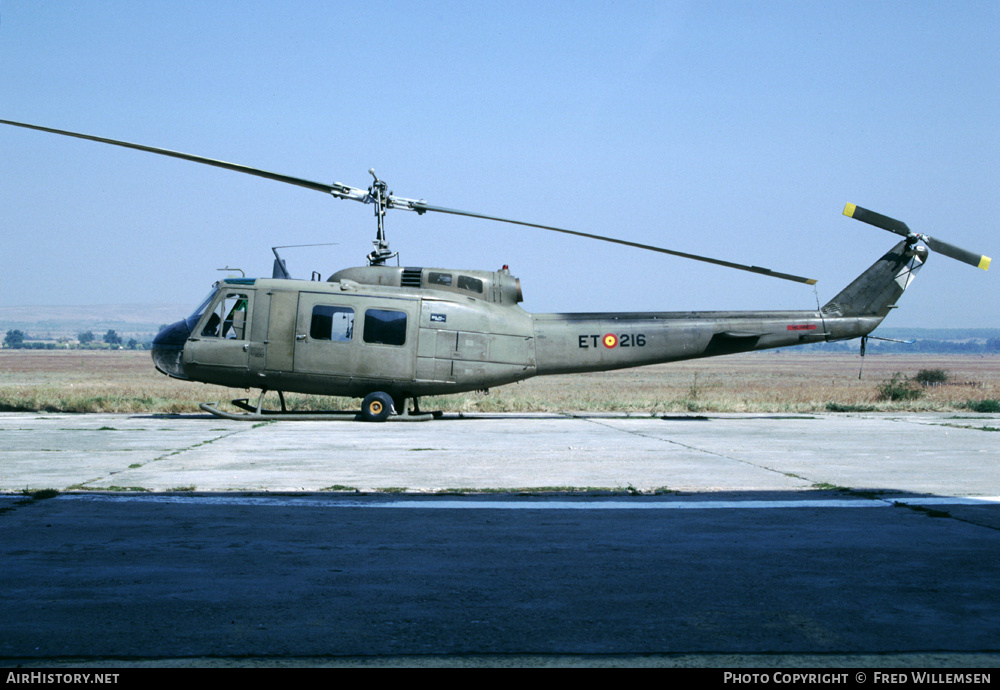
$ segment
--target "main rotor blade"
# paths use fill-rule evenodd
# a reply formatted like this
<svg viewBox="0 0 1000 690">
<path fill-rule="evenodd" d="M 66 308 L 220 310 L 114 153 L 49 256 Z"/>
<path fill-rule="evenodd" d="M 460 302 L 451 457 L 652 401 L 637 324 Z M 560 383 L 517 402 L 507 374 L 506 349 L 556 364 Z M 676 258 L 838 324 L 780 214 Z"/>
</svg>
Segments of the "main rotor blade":
<svg viewBox="0 0 1000 690">
<path fill-rule="evenodd" d="M 420 213 L 428 211 L 495 221 L 552 231 L 666 254 L 782 279 L 811 285 L 816 283 L 816 280 L 774 271 L 761 267 L 745 265 L 630 241 L 539 224 L 515 220 L 483 214 L 429 205 L 424 202 L 409 202 L 410 208 Z"/>
<path fill-rule="evenodd" d="M 208 165 L 328 193 L 334 196 L 369 203 L 374 201 L 368 191 L 337 183 L 329 184 L 200 156 L 145 145 L 30 124 L 0 119 L 0 123 L 50 133 L 94 141 Z M 419 214 L 429 211 L 495 221 L 542 229 L 671 255 L 805 284 L 815 284 L 816 280 L 770 270 L 765 268 L 740 264 L 659 247 L 615 238 L 482 214 L 429 205 L 422 200 L 407 199 L 390 195 L 387 200 L 389 207 L 415 211 Z"/>
<path fill-rule="evenodd" d="M 204 164 L 273 180 L 339 196 L 364 201 L 357 194 L 367 196 L 367 192 L 338 183 L 328 184 L 268 171 L 238 164 L 217 160 L 191 154 L 117 140 L 30 124 L 0 119 L 0 124 L 4 124 L 72 137 L 94 141 Z"/>
<path fill-rule="evenodd" d="M 900 221 L 852 204 L 848 203 L 843 211 L 844 215 L 908 238 L 923 241 L 931 250 L 983 270 L 988 270 L 991 261 L 990 257 L 972 252 L 951 244 L 926 235 L 912 232 L 904 222 Z"/>
</svg>

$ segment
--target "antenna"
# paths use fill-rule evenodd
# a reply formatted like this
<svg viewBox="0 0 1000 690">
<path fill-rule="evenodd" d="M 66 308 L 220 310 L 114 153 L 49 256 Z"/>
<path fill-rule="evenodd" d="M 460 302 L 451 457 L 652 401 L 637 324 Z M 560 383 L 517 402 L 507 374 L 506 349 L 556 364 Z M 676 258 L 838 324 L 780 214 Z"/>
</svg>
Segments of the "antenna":
<svg viewBox="0 0 1000 690">
<path fill-rule="evenodd" d="M 289 248 L 325 246 L 333 246 L 340 243 L 318 243 L 314 244 L 305 244 L 277 246 L 271 248 L 275 256 L 272 273 L 272 278 L 281 279 L 291 279 L 291 275 L 288 273 L 285 260 L 280 257 L 277 251 L 278 249 Z"/>
</svg>

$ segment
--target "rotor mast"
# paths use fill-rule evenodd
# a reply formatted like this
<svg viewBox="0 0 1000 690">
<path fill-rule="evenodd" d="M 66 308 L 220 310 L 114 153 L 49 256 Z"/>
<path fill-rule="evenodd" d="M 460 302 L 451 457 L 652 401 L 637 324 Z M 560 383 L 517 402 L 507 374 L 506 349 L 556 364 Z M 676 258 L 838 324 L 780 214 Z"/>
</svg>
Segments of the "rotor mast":
<svg viewBox="0 0 1000 690">
<path fill-rule="evenodd" d="M 377 222 L 377 239 L 373 241 L 374 249 L 367 257 L 369 265 L 376 266 L 384 265 L 387 260 L 398 256 L 398 252 L 391 252 L 385 234 L 384 223 L 385 213 L 392 195 L 385 181 L 378 178 L 372 167 L 369 171 L 374 180 L 368 190 L 368 194 L 375 206 L 375 214 Z"/>
</svg>

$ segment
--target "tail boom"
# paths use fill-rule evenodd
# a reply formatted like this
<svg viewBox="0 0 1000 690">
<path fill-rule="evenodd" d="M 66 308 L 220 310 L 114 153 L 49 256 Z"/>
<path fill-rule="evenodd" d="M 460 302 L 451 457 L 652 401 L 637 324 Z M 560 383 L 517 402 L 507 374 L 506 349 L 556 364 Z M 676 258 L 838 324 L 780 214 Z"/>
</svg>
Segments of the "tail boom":
<svg viewBox="0 0 1000 690">
<path fill-rule="evenodd" d="M 904 240 L 880 258 L 867 270 L 818 311 L 593 313 L 549 314 L 532 314 L 537 368 L 535 375 L 558 374 L 608 370 L 820 342 L 852 339 L 866 335 L 875 329 L 892 309 L 927 258 L 927 250 Z"/>
</svg>

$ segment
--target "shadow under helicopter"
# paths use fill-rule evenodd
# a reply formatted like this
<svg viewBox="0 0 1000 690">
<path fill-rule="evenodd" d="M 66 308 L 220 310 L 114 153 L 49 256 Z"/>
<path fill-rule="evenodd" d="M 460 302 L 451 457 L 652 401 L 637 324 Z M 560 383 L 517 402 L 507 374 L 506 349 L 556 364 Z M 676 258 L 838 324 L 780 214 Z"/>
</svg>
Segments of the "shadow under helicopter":
<svg viewBox="0 0 1000 690">
<path fill-rule="evenodd" d="M 32 663 L 60 658 L 158 660 L 185 658 L 251 660 L 378 658 L 386 663 L 399 656 L 576 655 L 598 664 L 622 664 L 621 655 L 652 655 L 652 665 L 669 664 L 655 655 L 733 655 L 748 662 L 763 654 L 769 664 L 793 654 L 875 655 L 878 666 L 995 665 L 1000 623 L 994 603 L 1000 561 L 982 557 L 1000 547 L 999 507 L 933 504 L 948 497 L 901 495 L 889 488 L 864 491 L 762 492 L 696 492 L 654 496 L 525 492 L 514 495 L 286 494 L 64 494 L 48 500 L 23 499 L 3 515 L 9 530 L 0 597 L 7 615 L 0 657 Z M 81 620 L 101 635 L 79 635 Z"/>
</svg>

